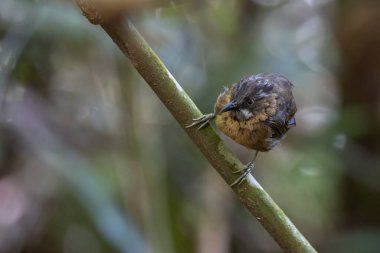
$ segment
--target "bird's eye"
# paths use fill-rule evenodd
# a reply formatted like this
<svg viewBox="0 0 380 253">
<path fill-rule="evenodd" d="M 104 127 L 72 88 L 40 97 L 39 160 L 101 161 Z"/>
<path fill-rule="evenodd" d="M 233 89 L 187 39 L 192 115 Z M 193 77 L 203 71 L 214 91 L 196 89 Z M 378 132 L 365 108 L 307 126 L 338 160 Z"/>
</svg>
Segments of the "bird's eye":
<svg viewBox="0 0 380 253">
<path fill-rule="evenodd" d="M 248 99 L 247 102 L 248 105 L 252 105 L 253 104 L 253 100 L 252 99 Z"/>
</svg>

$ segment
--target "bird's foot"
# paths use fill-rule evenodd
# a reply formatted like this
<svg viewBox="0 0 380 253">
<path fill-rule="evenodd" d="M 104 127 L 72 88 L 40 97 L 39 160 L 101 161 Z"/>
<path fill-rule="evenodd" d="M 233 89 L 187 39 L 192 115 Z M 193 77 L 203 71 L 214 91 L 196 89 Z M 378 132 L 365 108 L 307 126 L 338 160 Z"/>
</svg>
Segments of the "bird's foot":
<svg viewBox="0 0 380 253">
<path fill-rule="evenodd" d="M 234 174 L 238 173 L 242 174 L 231 184 L 230 183 L 230 187 L 234 187 L 236 185 L 240 185 L 247 177 L 250 173 L 254 167 L 254 163 L 252 162 L 248 164 L 242 169 L 237 170 L 233 172 Z"/>
<path fill-rule="evenodd" d="M 206 114 L 201 116 L 201 117 L 194 119 L 193 118 L 193 123 L 185 127 L 188 128 L 192 127 L 198 125 L 199 125 L 197 129 L 199 130 L 206 126 L 215 116 L 214 112 L 209 114 Z"/>
</svg>

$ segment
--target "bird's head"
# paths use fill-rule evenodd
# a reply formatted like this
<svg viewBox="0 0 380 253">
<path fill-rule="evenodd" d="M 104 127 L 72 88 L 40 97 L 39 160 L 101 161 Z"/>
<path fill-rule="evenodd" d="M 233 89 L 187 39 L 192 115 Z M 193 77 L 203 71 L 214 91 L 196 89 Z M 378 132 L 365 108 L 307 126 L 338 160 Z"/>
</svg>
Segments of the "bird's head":
<svg viewBox="0 0 380 253">
<path fill-rule="evenodd" d="M 250 77 L 241 80 L 241 81 L 232 87 L 231 95 L 231 99 L 229 103 L 225 104 L 221 109 L 219 113 L 233 111 L 237 118 L 247 120 L 253 117 L 256 110 L 261 109 L 264 104 L 266 99 L 269 96 L 273 89 L 273 85 L 271 81 L 267 79 L 259 79 Z"/>
</svg>

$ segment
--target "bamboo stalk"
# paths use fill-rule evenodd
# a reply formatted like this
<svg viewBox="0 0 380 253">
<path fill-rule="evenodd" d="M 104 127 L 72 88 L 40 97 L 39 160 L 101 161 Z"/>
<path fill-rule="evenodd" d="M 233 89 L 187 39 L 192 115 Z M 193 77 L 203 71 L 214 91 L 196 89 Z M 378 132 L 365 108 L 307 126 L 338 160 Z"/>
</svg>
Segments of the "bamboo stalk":
<svg viewBox="0 0 380 253">
<path fill-rule="evenodd" d="M 200 111 L 194 103 L 174 78 L 159 58 L 139 33 L 130 21 L 126 21 L 119 16 L 117 16 L 112 19 L 102 19 L 100 14 L 93 8 L 86 7 L 86 1 L 78 0 L 78 3 L 87 18 L 94 23 L 99 23 L 129 60 L 177 121 L 211 164 L 229 185 L 237 179 L 237 175 L 232 173 L 238 169 L 243 168 L 243 164 L 228 150 L 214 130 L 209 125 L 198 132 L 197 128 L 185 128 L 191 123 L 193 118 L 196 118 L 202 115 Z M 271 236 L 285 252 L 297 253 L 302 252 L 317 252 L 284 213 L 255 179 L 251 174 L 245 182 L 237 186 L 232 188 L 240 200 L 264 227 Z"/>
</svg>

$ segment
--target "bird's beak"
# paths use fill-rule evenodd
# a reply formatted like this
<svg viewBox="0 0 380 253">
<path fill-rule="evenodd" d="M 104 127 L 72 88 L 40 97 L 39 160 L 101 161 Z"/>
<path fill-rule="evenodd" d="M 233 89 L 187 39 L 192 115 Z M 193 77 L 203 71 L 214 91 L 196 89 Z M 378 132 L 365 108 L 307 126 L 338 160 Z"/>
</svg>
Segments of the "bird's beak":
<svg viewBox="0 0 380 253">
<path fill-rule="evenodd" d="M 229 103 L 228 103 L 225 105 L 224 106 L 220 111 L 219 113 L 221 113 L 233 110 L 237 108 L 237 104 L 235 102 L 231 102 Z"/>
</svg>

